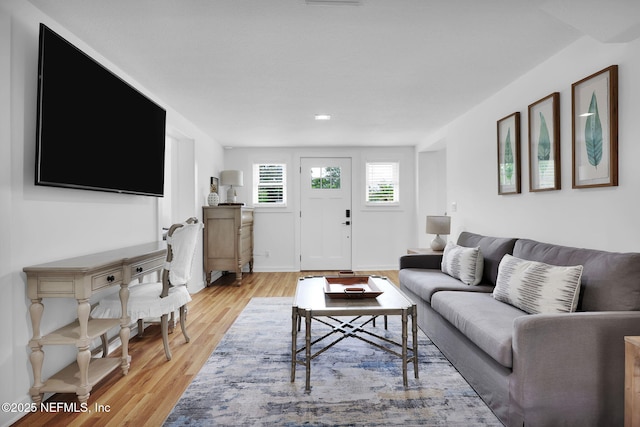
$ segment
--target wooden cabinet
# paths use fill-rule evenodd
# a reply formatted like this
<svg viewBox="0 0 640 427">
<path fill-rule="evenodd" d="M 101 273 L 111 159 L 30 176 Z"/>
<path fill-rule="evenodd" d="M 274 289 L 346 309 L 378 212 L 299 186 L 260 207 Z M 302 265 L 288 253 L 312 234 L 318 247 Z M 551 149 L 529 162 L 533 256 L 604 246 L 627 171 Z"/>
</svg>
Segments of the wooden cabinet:
<svg viewBox="0 0 640 427">
<path fill-rule="evenodd" d="M 242 269 L 244 265 L 249 264 L 250 272 L 253 272 L 253 226 L 254 220 L 253 209 L 240 206 L 204 206 L 203 211 L 204 235 L 203 241 L 204 247 L 204 267 L 207 285 L 211 283 L 212 271 L 235 272 L 238 285 L 242 278 Z"/>
<path fill-rule="evenodd" d="M 27 294 L 31 302 L 30 311 L 33 333 L 28 345 L 31 349 L 30 360 L 32 366 L 34 382 L 30 392 L 33 401 L 40 404 L 44 393 L 76 393 L 80 402 L 86 402 L 94 385 L 119 366 L 125 376 L 128 372 L 130 361 L 128 353 L 129 325 L 130 319 L 125 315 L 129 292 L 128 287 L 130 282 L 152 272 L 160 271 L 164 264 L 167 245 L 163 242 L 155 242 L 23 268 L 27 276 Z M 40 332 L 44 308 L 43 298 L 72 298 L 77 300 L 77 321 L 44 335 Z M 123 306 L 123 317 L 115 319 L 91 319 L 89 299 L 93 293 L 114 286 L 120 287 L 120 296 Z M 72 345 L 77 347 L 78 352 L 76 361 L 47 379 L 42 380 L 42 371 L 45 345 Z M 107 357 L 106 331 L 120 324 L 120 337 L 122 345 L 122 355 L 118 358 Z M 103 340 L 103 358 L 91 358 L 90 343 L 99 337 Z"/>
</svg>

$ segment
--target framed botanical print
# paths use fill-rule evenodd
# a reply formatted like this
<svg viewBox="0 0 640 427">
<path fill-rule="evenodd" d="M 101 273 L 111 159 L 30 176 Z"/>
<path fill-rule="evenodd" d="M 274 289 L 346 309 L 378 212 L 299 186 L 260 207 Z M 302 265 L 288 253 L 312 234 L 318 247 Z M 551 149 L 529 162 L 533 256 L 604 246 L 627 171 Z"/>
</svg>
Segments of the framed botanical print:
<svg viewBox="0 0 640 427">
<path fill-rule="evenodd" d="M 560 158 L 560 140 L 559 93 L 555 92 L 528 106 L 528 124 L 529 186 L 530 192 L 557 190 L 561 188 L 560 169 L 561 165 Z"/>
<path fill-rule="evenodd" d="M 497 121 L 497 137 L 498 159 L 498 194 L 503 195 L 520 193 L 520 113 L 516 112 Z"/>
<path fill-rule="evenodd" d="M 616 64 L 587 77 L 577 82 L 572 85 L 572 126 L 573 188 L 583 188 L 609 186 L 618 186 L 618 68 Z"/>
</svg>

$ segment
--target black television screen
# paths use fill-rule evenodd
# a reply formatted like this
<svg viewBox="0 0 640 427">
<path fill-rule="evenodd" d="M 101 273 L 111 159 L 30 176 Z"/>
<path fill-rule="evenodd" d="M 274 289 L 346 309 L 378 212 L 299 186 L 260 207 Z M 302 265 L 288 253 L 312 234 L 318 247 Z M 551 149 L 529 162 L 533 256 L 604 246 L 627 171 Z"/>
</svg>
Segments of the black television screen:
<svg viewBox="0 0 640 427">
<path fill-rule="evenodd" d="M 166 111 L 162 108 L 43 24 L 40 24 L 38 75 L 38 93 L 35 184 L 41 185 L 158 196 L 163 196 L 164 178 L 164 163 Z"/>
</svg>

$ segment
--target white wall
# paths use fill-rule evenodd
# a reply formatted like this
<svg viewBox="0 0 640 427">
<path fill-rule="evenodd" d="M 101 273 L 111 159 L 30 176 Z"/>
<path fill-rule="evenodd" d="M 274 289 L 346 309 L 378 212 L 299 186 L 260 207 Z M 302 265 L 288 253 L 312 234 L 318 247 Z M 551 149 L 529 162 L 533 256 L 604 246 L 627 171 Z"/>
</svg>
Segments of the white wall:
<svg viewBox="0 0 640 427">
<path fill-rule="evenodd" d="M 29 359 L 28 342 L 32 333 L 28 309 L 31 302 L 26 298 L 26 278 L 22 270 L 24 266 L 157 240 L 160 234 L 157 198 L 78 190 L 34 186 L 38 25 L 43 22 L 153 99 L 151 93 L 80 40 L 28 3 L 18 0 L 3 0 L 0 5 L 0 237 L 0 320 L 3 326 L 0 330 L 0 370 L 3 386 L 0 390 L 0 401 L 12 403 L 30 402 L 28 391 L 33 379 Z M 205 136 L 186 119 L 157 98 L 153 100 L 167 108 L 167 126 L 185 136 L 186 143 L 178 149 L 179 170 L 175 172 L 180 178 L 176 199 L 180 201 L 179 216 L 201 216 L 200 208 L 209 192 L 209 177 L 217 175 L 223 164 L 223 148 Z M 75 318 L 76 306 L 75 301 L 62 299 L 44 299 L 43 333 L 49 332 Z M 47 346 L 43 374 L 45 378 L 75 359 L 76 349 L 65 346 Z M 203 287 L 202 258 L 199 254 L 194 265 L 193 291 Z M 18 418 L 21 414 L 0 412 L 0 425 L 6 425 Z"/>
<path fill-rule="evenodd" d="M 450 209 L 447 205 L 446 192 L 447 188 L 446 181 L 446 148 L 439 148 L 432 151 L 426 151 L 418 152 L 417 160 L 418 164 L 417 175 L 417 189 L 418 215 L 417 219 L 418 241 L 418 247 L 423 248 L 428 248 L 435 236 L 426 234 L 426 215 L 437 215 L 450 214 Z M 444 236 L 444 240 L 448 240 L 449 236 Z"/>
<path fill-rule="evenodd" d="M 442 129 L 432 138 L 426 140 L 417 150 L 423 150 L 445 138 L 447 145 L 447 204 L 457 202 L 458 210 L 452 216 L 452 238 L 464 230 L 490 235 L 524 237 L 547 242 L 616 251 L 640 251 L 640 197 L 640 171 L 638 167 L 640 122 L 637 118 L 640 114 L 640 41 L 627 44 L 601 44 L 585 36 Z M 613 64 L 619 64 L 619 186 L 593 189 L 572 189 L 571 84 Z M 535 193 L 529 193 L 527 143 L 528 139 L 527 114 L 528 105 L 555 91 L 560 92 L 561 164 L 562 189 L 558 191 Z M 497 195 L 496 121 L 516 111 L 521 112 L 522 194 L 501 196 Z"/>
<path fill-rule="evenodd" d="M 415 190 L 415 164 L 413 147 L 337 147 L 304 149 L 294 148 L 253 148 L 231 149 L 225 151 L 225 168 L 244 170 L 244 186 L 237 189 L 238 201 L 251 205 L 252 165 L 256 163 L 274 162 L 287 163 L 289 205 L 285 208 L 256 208 L 254 231 L 254 270 L 259 271 L 299 271 L 300 239 L 299 235 L 300 223 L 299 217 L 300 205 L 300 158 L 305 157 L 350 157 L 352 161 L 352 270 L 397 269 L 399 256 L 406 253 L 406 249 L 417 244 L 415 221 L 416 213 Z M 369 161 L 400 161 L 400 207 L 378 208 L 367 207 L 364 202 L 365 164 Z M 225 195 L 226 186 L 220 192 Z"/>
<path fill-rule="evenodd" d="M 12 251 L 11 227 L 12 213 L 11 174 L 10 161 L 11 157 L 10 130 L 10 93 L 11 89 L 10 80 L 11 69 L 10 62 L 11 45 L 9 35 L 11 20 L 9 15 L 0 3 L 0 237 L 0 285 L 0 291 L 3 296 L 0 300 L 0 322 L 3 326 L 0 330 L 0 341 L 4 343 L 0 348 L 0 373 L 3 383 L 10 385 L 0 389 L 0 401 L 5 402 L 20 402 L 24 399 L 25 388 L 17 385 L 20 380 L 20 375 L 16 375 L 16 364 L 19 363 L 17 353 L 22 357 L 26 357 L 26 344 L 20 348 L 18 342 L 26 342 L 17 335 L 27 333 L 22 326 L 16 331 L 16 325 L 26 321 L 25 309 L 14 310 L 13 307 L 24 306 L 25 290 L 18 285 L 14 286 L 11 255 Z M 13 414 L 0 412 L 0 425 L 5 425 L 14 417 Z"/>
</svg>

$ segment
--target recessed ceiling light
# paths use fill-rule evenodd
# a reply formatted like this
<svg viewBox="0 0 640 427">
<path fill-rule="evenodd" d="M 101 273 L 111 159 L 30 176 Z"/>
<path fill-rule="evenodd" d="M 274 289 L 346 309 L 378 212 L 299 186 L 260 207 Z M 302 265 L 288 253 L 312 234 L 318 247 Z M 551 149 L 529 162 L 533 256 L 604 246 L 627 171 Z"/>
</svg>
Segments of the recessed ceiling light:
<svg viewBox="0 0 640 427">
<path fill-rule="evenodd" d="M 327 114 L 316 114 L 315 116 L 315 120 L 320 121 L 327 121 L 331 119 L 331 116 Z"/>
</svg>

